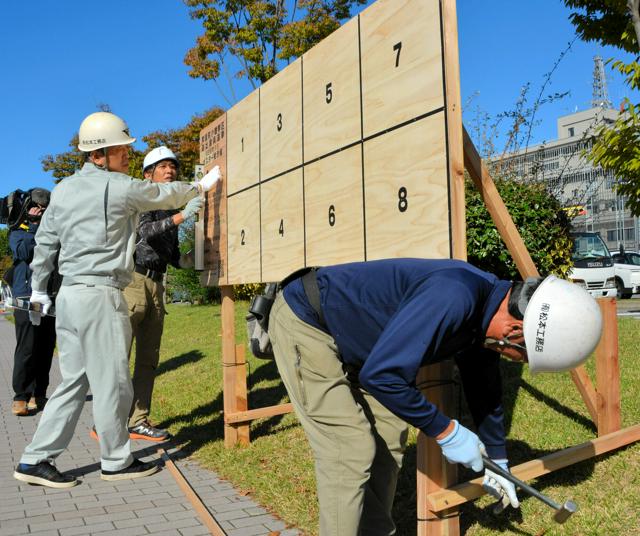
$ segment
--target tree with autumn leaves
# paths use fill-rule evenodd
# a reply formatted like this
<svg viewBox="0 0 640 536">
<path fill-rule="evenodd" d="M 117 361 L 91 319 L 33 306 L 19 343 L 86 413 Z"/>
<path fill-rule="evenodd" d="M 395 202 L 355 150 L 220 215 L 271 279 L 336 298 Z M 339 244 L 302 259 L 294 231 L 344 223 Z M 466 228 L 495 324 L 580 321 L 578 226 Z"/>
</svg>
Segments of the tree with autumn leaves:
<svg viewBox="0 0 640 536">
<path fill-rule="evenodd" d="M 176 155 L 180 163 L 180 173 L 179 180 L 192 180 L 195 166 L 199 161 L 199 138 L 201 130 L 225 112 L 220 107 L 214 107 L 202 113 L 195 114 L 185 126 L 173 129 L 154 131 L 142 136 L 141 140 L 148 146 L 143 152 L 132 146 L 130 154 L 129 167 L 129 175 L 133 177 L 142 178 L 142 165 L 145 154 L 153 148 L 164 145 L 170 148 Z M 78 139 L 77 133 L 69 142 L 70 150 L 56 155 L 46 155 L 41 160 L 44 171 L 51 172 L 54 177 L 60 180 L 71 175 L 83 166 L 85 155 L 77 149 Z M 101 106 L 102 111 L 110 111 L 107 106 Z"/>
<path fill-rule="evenodd" d="M 182 0 L 189 7 L 191 18 L 202 21 L 203 31 L 185 57 L 185 64 L 190 67 L 189 73 L 191 77 L 212 80 L 230 105 L 236 101 L 233 83 L 233 79 L 246 78 L 254 88 L 268 80 L 278 72 L 279 66 L 296 59 L 334 31 L 344 22 L 352 17 L 352 7 L 366 4 L 368 0 Z M 228 82 L 228 89 L 221 83 L 225 78 Z"/>
</svg>

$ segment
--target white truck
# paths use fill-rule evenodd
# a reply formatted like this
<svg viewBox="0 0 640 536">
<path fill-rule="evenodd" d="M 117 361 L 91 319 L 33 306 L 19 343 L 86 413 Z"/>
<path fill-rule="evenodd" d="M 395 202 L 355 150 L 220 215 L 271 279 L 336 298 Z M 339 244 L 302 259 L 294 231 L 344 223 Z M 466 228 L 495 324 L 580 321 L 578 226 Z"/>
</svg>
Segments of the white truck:
<svg viewBox="0 0 640 536">
<path fill-rule="evenodd" d="M 574 243 L 572 257 L 574 265 L 568 275 L 570 280 L 586 289 L 594 297 L 615 297 L 617 293 L 615 271 L 612 257 L 606 245 L 598 233 L 588 232 L 571 232 Z"/>
<path fill-rule="evenodd" d="M 632 295 L 640 293 L 640 253 L 622 250 L 611 252 L 614 264 L 617 290 L 617 297 L 620 299 L 627 299 L 632 297 Z"/>
</svg>

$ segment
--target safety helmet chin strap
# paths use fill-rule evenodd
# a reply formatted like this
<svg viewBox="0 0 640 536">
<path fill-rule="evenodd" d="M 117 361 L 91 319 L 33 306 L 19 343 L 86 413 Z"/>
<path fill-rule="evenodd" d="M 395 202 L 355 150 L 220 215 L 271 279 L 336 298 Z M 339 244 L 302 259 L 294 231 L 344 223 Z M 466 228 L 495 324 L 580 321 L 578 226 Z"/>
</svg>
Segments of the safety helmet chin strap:
<svg viewBox="0 0 640 536">
<path fill-rule="evenodd" d="M 487 338 L 486 337 L 484 344 L 487 345 L 495 344 L 502 348 L 507 347 L 517 348 L 518 349 L 526 352 L 527 350 L 526 346 L 516 343 L 510 341 L 508 337 L 505 337 L 502 339 Z"/>
</svg>

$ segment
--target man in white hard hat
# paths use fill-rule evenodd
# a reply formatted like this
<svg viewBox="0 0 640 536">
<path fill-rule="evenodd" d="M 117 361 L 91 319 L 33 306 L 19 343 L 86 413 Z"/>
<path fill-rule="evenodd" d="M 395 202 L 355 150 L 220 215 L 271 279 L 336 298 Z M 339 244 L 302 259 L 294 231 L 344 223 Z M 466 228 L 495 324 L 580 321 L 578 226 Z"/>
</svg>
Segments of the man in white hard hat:
<svg viewBox="0 0 640 536">
<path fill-rule="evenodd" d="M 133 279 L 124 292 L 128 305 L 134 338 L 137 342 L 133 378 L 133 402 L 129 419 L 130 438 L 164 442 L 169 436 L 168 431 L 153 426 L 149 421 L 149 417 L 156 370 L 158 363 L 165 311 L 164 302 L 164 278 L 168 264 L 178 268 L 189 267 L 189 256 L 180 254 L 178 238 L 178 226 L 199 212 L 205 200 L 199 196 L 192 199 L 183 210 L 156 210 L 143 213 L 138 224 Z M 174 153 L 164 145 L 153 149 L 145 156 L 143 164 L 144 178 L 156 183 L 170 183 L 178 179 L 179 163 Z"/>
<path fill-rule="evenodd" d="M 89 388 L 93 396 L 93 411 L 101 452 L 101 478 L 108 481 L 144 477 L 157 471 L 157 465 L 132 458 L 127 423 L 132 400 L 132 389 L 128 366 L 128 353 L 131 342 L 131 326 L 123 290 L 131 280 L 136 226 L 140 213 L 156 209 L 173 209 L 182 206 L 214 185 L 220 177 L 219 169 L 214 169 L 199 182 L 162 184 L 137 180 L 128 176 L 128 146 L 134 142 L 124 121 L 111 113 L 99 112 L 86 117 L 79 129 L 79 149 L 86 153 L 86 162 L 80 170 L 60 183 L 52 192 L 51 201 L 36 235 L 36 246 L 32 263 L 32 304 L 40 304 L 42 313 L 46 313 L 52 304 L 45 290 L 56 259 L 63 282 L 56 300 L 56 325 L 59 359 L 62 381 L 48 401 L 32 441 L 26 448 L 13 476 L 20 481 L 56 488 L 69 488 L 79 483 L 75 476 L 60 473 L 52 463 L 66 448 L 72 437 Z M 40 313 L 30 313 L 36 323 Z"/>
<path fill-rule="evenodd" d="M 459 260 L 391 259 L 320 268 L 290 282 L 276 298 L 269 316 L 268 331 L 280 375 L 314 452 L 322 536 L 388 536 L 396 533 L 391 511 L 409 423 L 437 441 L 449 462 L 462 464 L 478 472 L 483 469 L 482 452 L 508 470 L 499 363 L 500 354 L 516 361 L 527 361 L 533 372 L 566 370 L 580 365 L 597 345 L 603 324 L 597 302 L 582 288 L 553 276 L 521 282 L 504 281 Z M 468 406 L 477 430 L 477 434 L 440 412 L 421 392 L 416 379 L 421 366 L 453 358 L 458 366 Z M 513 483 L 486 469 L 483 486 L 498 499 L 496 513 L 508 505 L 520 506 Z"/>
</svg>

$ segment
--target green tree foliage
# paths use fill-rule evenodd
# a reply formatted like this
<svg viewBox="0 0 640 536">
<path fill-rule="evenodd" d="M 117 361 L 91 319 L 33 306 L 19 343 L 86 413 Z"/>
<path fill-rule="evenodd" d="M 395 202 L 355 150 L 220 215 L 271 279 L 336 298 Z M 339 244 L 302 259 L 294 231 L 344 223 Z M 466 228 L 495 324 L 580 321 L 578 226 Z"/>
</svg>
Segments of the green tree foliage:
<svg viewBox="0 0 640 536">
<path fill-rule="evenodd" d="M 636 59 L 628 64 L 621 60 L 613 61 L 613 67 L 625 77 L 626 84 L 636 92 L 640 87 L 640 65 L 638 61 L 640 25 L 639 0 L 563 0 L 566 6 L 573 9 L 570 19 L 582 39 L 616 47 L 621 50 L 635 55 Z M 611 127 L 602 126 L 598 129 L 593 147 L 588 157 L 593 163 L 613 172 L 617 176 L 616 191 L 627 198 L 626 203 L 633 215 L 640 216 L 640 103 L 634 103 L 628 98 L 624 98 L 623 103 L 624 112 Z"/>
<path fill-rule="evenodd" d="M 269 79 L 278 72 L 278 60 L 287 61 L 297 58 L 339 27 L 341 22 L 350 18 L 352 6 L 366 4 L 365 0 L 182 0 L 190 9 L 191 17 L 202 21 L 204 33 L 197 38 L 195 46 L 187 52 L 183 62 L 190 67 L 189 73 L 191 77 L 217 81 L 223 75 L 229 78 L 231 93 L 233 89 L 230 77 L 241 78 L 246 77 L 255 87 Z M 240 69 L 230 75 L 228 69 L 231 57 L 238 61 Z"/>
<path fill-rule="evenodd" d="M 182 180 L 193 180 L 194 166 L 200 162 L 200 148 L 199 143 L 200 131 L 225 112 L 217 106 L 202 113 L 193 115 L 189 122 L 184 127 L 162 131 L 154 131 L 142 137 L 149 149 L 164 145 L 170 148 L 176 155 L 180 163 L 180 175 Z M 143 153 L 136 168 L 142 170 Z"/>
<path fill-rule="evenodd" d="M 554 274 L 564 276 L 572 266 L 571 256 L 572 244 L 570 236 L 570 222 L 557 199 L 547 191 L 542 183 L 525 183 L 512 180 L 499 179 L 494 182 L 529 252 L 541 275 Z M 469 179 L 466 185 L 467 246 L 469 262 L 482 269 L 491 272 L 504 279 L 521 279 L 516 267 L 489 214 L 479 192 Z"/>
</svg>

